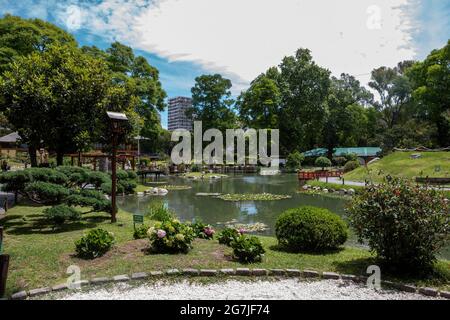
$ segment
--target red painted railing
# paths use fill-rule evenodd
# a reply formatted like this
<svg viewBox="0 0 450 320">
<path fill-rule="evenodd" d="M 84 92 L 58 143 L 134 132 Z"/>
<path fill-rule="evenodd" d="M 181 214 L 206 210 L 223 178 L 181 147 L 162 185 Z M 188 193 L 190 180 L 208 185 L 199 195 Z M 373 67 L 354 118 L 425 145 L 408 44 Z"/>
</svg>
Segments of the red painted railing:
<svg viewBox="0 0 450 320">
<path fill-rule="evenodd" d="M 325 170 L 326 171 L 319 170 L 321 171 L 299 171 L 298 174 L 298 179 L 301 180 L 313 180 L 321 178 L 332 177 L 340 177 L 344 174 L 342 170 L 329 170 L 331 171 Z"/>
</svg>

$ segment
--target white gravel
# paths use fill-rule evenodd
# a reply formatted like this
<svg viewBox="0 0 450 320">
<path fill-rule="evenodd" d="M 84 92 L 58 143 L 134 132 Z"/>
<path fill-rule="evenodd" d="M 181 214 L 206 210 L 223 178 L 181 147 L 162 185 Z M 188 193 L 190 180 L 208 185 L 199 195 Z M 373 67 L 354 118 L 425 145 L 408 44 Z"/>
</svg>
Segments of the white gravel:
<svg viewBox="0 0 450 320">
<path fill-rule="evenodd" d="M 243 299 L 254 300 L 321 300 L 325 299 L 340 300 L 405 300 L 432 299 L 422 295 L 389 290 L 383 290 L 377 291 L 356 283 L 332 280 L 310 281 L 295 279 L 285 279 L 274 281 L 263 280 L 253 281 L 246 281 L 230 280 L 222 282 L 206 284 L 185 281 L 173 282 L 165 282 L 161 281 L 137 285 L 122 283 L 102 288 L 70 292 L 53 298 L 68 300 L 195 300 L 213 299 L 218 300 L 239 300 Z"/>
</svg>

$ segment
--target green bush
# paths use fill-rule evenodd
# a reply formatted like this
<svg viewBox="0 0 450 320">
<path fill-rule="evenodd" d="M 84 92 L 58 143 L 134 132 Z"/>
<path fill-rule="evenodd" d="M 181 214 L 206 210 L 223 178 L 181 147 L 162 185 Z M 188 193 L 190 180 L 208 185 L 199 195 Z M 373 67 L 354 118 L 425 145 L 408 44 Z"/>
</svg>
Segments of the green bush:
<svg viewBox="0 0 450 320">
<path fill-rule="evenodd" d="M 344 157 L 333 157 L 333 161 L 337 166 L 341 166 L 345 165 L 345 164 L 347 161 L 348 160 Z"/>
<path fill-rule="evenodd" d="M 147 231 L 148 231 L 150 227 L 144 224 L 139 224 L 141 225 L 136 226 L 134 230 L 133 237 L 135 239 L 142 239 L 147 238 Z"/>
<path fill-rule="evenodd" d="M 239 231 L 233 228 L 226 228 L 220 232 L 217 239 L 218 239 L 219 243 L 222 244 L 229 246 L 230 246 L 231 242 L 241 235 L 240 234 Z"/>
<path fill-rule="evenodd" d="M 66 205 L 58 205 L 53 207 L 45 209 L 43 212 L 45 217 L 54 224 L 56 225 L 60 225 L 67 221 L 78 221 L 80 220 L 82 216 L 80 212 Z"/>
<path fill-rule="evenodd" d="M 323 171 L 325 167 L 329 167 L 331 166 L 331 162 L 328 158 L 324 157 L 318 157 L 315 161 L 315 166 L 320 167 L 321 167 Z"/>
<path fill-rule="evenodd" d="M 187 253 L 192 247 L 192 242 L 195 238 L 195 234 L 190 226 L 175 219 L 155 223 L 155 225 L 148 230 L 148 235 L 151 247 L 155 251 L 161 253 Z"/>
<path fill-rule="evenodd" d="M 86 181 L 85 182 L 92 185 L 97 189 L 99 189 L 103 183 L 106 183 L 110 181 L 110 178 L 108 174 L 103 172 L 97 171 L 89 171 L 91 172 L 87 172 L 86 179 Z"/>
<path fill-rule="evenodd" d="M 146 215 L 152 220 L 159 221 L 164 222 L 162 221 L 172 220 L 175 218 L 175 214 L 169 209 L 168 209 L 162 201 L 158 201 L 151 203 L 148 208 Z"/>
<path fill-rule="evenodd" d="M 30 173 L 25 170 L 20 171 L 13 171 L 7 172 L 0 174 L 0 182 L 2 185 L 2 190 L 8 192 L 23 192 L 26 186 L 26 184 L 30 182 L 32 178 Z"/>
<path fill-rule="evenodd" d="M 399 270 L 419 270 L 426 271 L 431 268 L 438 252 L 449 238 L 450 224 L 449 206 L 444 197 L 438 190 L 424 188 L 400 179 L 386 178 L 382 184 L 369 186 L 358 196 L 354 197 L 351 204 L 347 210 L 352 225 L 360 241 L 367 241 L 369 246 L 388 267 Z"/>
<path fill-rule="evenodd" d="M 65 197 L 69 196 L 70 190 L 63 186 L 57 184 L 46 182 L 41 181 L 38 181 L 27 184 L 24 191 L 28 194 L 31 199 L 43 203 L 61 203 Z"/>
<path fill-rule="evenodd" d="M 275 230 L 279 244 L 293 251 L 307 251 L 318 252 L 331 249 L 335 249 L 346 242 L 348 235 L 348 229 L 344 221 L 337 215 L 326 209 L 308 206 L 304 206 L 298 208 L 290 209 L 281 214 L 276 221 Z"/>
<path fill-rule="evenodd" d="M 124 170 L 117 170 L 116 175 L 117 175 L 117 179 L 120 180 L 125 180 L 129 179 L 128 172 Z"/>
<path fill-rule="evenodd" d="M 344 168 L 344 172 L 349 172 L 359 167 L 360 165 L 361 164 L 357 161 L 349 161 L 345 164 Z"/>
<path fill-rule="evenodd" d="M 111 233 L 99 228 L 91 230 L 84 236 L 79 240 L 78 239 L 75 243 L 77 255 L 82 258 L 89 259 L 93 259 L 97 257 L 101 256 L 107 252 L 112 246 L 114 242 L 114 237 Z"/>
<path fill-rule="evenodd" d="M 64 199 L 64 202 L 68 205 L 73 206 L 92 207 L 94 211 L 99 212 L 103 211 L 106 212 L 110 212 L 112 207 L 111 206 L 111 202 L 108 200 L 104 198 L 98 198 L 90 196 L 86 196 L 81 194 L 72 194 L 70 195 Z"/>
<path fill-rule="evenodd" d="M 245 263 L 249 263 L 261 261 L 265 251 L 260 240 L 255 236 L 240 235 L 231 241 L 230 245 L 233 250 L 233 254 L 235 258 L 241 262 Z"/>
<path fill-rule="evenodd" d="M 209 225 L 205 224 L 200 220 L 198 220 L 191 224 L 192 228 L 196 237 L 202 239 L 208 239 L 206 240 L 213 239 L 215 232 L 215 230 Z"/>
<path fill-rule="evenodd" d="M 291 153 L 287 156 L 286 163 L 286 169 L 291 172 L 295 172 L 300 169 L 301 169 L 301 165 L 305 158 L 303 154 L 297 151 L 296 151 L 292 153 Z"/>
<path fill-rule="evenodd" d="M 48 182 L 61 185 L 67 183 L 68 179 L 68 177 L 63 173 L 50 168 L 30 168 L 24 170 L 29 172 L 32 178 L 32 181 L 37 181 Z"/>
</svg>

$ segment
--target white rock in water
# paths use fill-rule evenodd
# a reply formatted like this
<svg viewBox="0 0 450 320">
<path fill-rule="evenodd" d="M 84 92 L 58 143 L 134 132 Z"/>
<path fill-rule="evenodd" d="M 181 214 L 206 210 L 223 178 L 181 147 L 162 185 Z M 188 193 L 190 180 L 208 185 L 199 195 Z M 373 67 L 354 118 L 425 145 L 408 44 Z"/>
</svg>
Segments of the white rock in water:
<svg viewBox="0 0 450 320">
<path fill-rule="evenodd" d="M 323 189 L 322 190 L 322 191 L 327 193 L 328 191 L 329 190 L 325 188 Z"/>
<path fill-rule="evenodd" d="M 158 194 L 160 195 L 164 195 L 168 194 L 169 191 L 167 189 L 161 188 L 159 189 L 158 190 Z"/>
<path fill-rule="evenodd" d="M 144 192 L 137 192 L 137 195 L 140 196 L 144 196 Z"/>
<path fill-rule="evenodd" d="M 355 192 L 355 190 L 351 188 L 347 190 L 347 192 L 349 195 L 353 195 Z"/>
<path fill-rule="evenodd" d="M 304 190 L 308 190 L 309 188 L 309 186 L 307 185 L 305 185 L 301 188 Z"/>
</svg>

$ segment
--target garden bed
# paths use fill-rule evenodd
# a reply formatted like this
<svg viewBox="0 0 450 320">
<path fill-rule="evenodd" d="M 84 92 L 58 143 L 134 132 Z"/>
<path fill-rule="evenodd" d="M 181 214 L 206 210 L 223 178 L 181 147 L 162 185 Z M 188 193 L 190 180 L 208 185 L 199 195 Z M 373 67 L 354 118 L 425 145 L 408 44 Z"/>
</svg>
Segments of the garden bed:
<svg viewBox="0 0 450 320">
<path fill-rule="evenodd" d="M 157 270 L 193 268 L 204 269 L 239 268 L 250 266 L 234 261 L 231 256 L 231 249 L 213 240 L 195 240 L 193 249 L 187 254 L 172 255 L 168 254 L 148 254 L 147 249 L 147 240 L 133 240 L 133 226 L 132 215 L 121 210 L 118 214 L 118 223 L 113 225 L 109 223 L 110 216 L 105 213 L 93 213 L 85 215 L 81 221 L 67 224 L 55 230 L 45 222 L 42 213 L 44 208 L 31 205 L 21 205 L 10 209 L 5 217 L 0 220 L 0 225 L 5 226 L 5 236 L 4 251 L 11 255 L 10 269 L 7 286 L 7 293 L 53 285 L 64 282 L 68 276 L 66 272 L 68 265 L 80 265 L 81 275 L 83 279 Z M 253 268 L 280 269 L 311 269 L 319 271 L 331 271 L 346 274 L 366 275 L 367 266 L 376 263 L 372 254 L 364 249 L 348 247 L 335 251 L 322 254 L 292 253 L 282 251 L 278 248 L 276 239 L 272 237 L 259 237 L 266 251 L 262 262 L 249 265 Z M 74 256 L 75 250 L 74 242 L 89 230 L 100 227 L 113 233 L 116 239 L 116 243 L 112 250 L 102 257 L 94 260 L 83 260 Z M 448 290 L 450 286 L 450 261 L 442 260 L 437 263 L 433 277 L 425 279 L 407 277 L 400 279 L 382 274 L 383 279 L 391 279 L 423 286 L 439 287 Z"/>
</svg>

